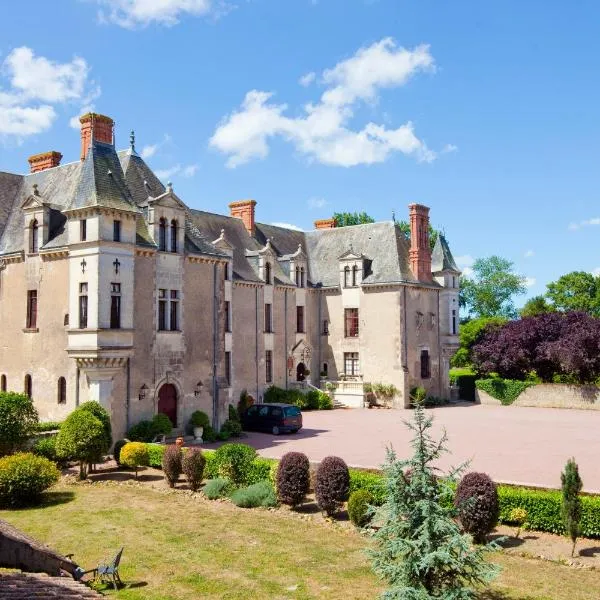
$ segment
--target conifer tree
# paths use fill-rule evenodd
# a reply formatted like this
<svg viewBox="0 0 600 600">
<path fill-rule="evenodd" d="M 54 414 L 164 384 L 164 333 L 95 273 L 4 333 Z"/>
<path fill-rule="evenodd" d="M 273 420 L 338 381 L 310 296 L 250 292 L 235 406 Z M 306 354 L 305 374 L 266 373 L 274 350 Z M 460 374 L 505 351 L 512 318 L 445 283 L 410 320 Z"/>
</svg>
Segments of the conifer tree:
<svg viewBox="0 0 600 600">
<path fill-rule="evenodd" d="M 569 536 L 572 542 L 572 547 L 571 556 L 574 556 L 575 547 L 577 539 L 580 533 L 580 523 L 582 512 L 581 500 L 579 494 L 582 488 L 582 481 L 579 475 L 578 466 L 573 458 L 567 462 L 564 472 L 561 475 L 562 498 L 561 513 L 563 522 L 567 536 Z"/>
<path fill-rule="evenodd" d="M 446 449 L 447 438 L 445 433 L 438 442 L 431 437 L 432 418 L 426 415 L 421 403 L 415 406 L 413 421 L 406 424 L 415 435 L 412 441 L 413 457 L 406 460 L 399 460 L 392 448 L 388 448 L 384 469 L 387 492 L 387 501 L 376 513 L 374 522 L 382 524 L 380 529 L 373 534 L 375 545 L 370 552 L 374 571 L 388 583 L 388 588 L 381 597 L 386 600 L 396 599 L 419 600 L 468 600 L 475 596 L 474 588 L 492 580 L 498 573 L 498 567 L 486 561 L 485 554 L 497 546 L 491 544 L 475 547 L 470 535 L 461 533 L 455 518 L 457 514 L 452 502 L 453 492 L 450 483 L 456 480 L 464 466 L 451 472 L 449 476 L 442 480 L 433 464 Z"/>
</svg>

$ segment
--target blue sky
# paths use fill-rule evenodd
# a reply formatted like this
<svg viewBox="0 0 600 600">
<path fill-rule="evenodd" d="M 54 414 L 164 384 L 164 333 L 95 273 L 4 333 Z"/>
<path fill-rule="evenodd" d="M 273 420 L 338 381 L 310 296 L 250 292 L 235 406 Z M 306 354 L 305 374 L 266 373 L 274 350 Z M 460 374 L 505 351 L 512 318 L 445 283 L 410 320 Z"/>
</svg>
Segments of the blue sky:
<svg viewBox="0 0 600 600">
<path fill-rule="evenodd" d="M 36 1 L 6 3 L 0 25 L 0 171 L 26 172 L 28 155 L 51 149 L 62 151 L 65 162 L 78 159 L 79 134 L 70 124 L 75 116 L 90 108 L 115 118 L 118 148 L 127 147 L 130 129 L 135 129 L 137 149 L 191 207 L 225 213 L 229 201 L 251 197 L 258 201 L 257 219 L 310 228 L 313 221 L 343 210 L 366 210 L 377 219 L 404 218 L 411 201 L 430 205 L 433 225 L 444 229 L 456 256 L 468 267 L 470 259 L 497 254 L 511 259 L 530 284 L 528 295 L 544 292 L 546 283 L 571 270 L 600 269 L 597 240 L 600 224 L 599 190 L 600 86 L 598 73 L 600 4 L 592 1 L 566 2 L 539 0 L 494 2 L 413 0 L 189 0 L 62 0 L 51 3 Z"/>
</svg>

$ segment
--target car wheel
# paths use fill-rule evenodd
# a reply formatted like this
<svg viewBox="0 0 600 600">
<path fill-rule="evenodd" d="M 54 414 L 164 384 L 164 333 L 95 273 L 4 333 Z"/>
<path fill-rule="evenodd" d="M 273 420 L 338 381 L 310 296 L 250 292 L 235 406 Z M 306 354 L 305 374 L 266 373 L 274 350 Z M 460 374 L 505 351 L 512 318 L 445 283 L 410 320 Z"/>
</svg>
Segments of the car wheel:
<svg viewBox="0 0 600 600">
<path fill-rule="evenodd" d="M 280 431 L 279 427 L 276 425 L 274 425 L 272 429 L 272 433 L 275 435 L 279 435 Z"/>
<path fill-rule="evenodd" d="M 293 434 L 297 433 L 298 431 L 298 429 L 292 429 L 291 432 Z"/>
</svg>

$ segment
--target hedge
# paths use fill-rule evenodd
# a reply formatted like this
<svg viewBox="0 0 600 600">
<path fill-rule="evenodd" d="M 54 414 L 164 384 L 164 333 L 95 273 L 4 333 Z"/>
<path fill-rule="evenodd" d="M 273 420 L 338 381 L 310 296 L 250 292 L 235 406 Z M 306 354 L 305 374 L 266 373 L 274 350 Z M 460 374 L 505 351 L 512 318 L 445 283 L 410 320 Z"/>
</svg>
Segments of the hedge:
<svg viewBox="0 0 600 600">
<path fill-rule="evenodd" d="M 150 443 L 146 444 L 148 450 L 149 462 L 149 466 L 156 468 L 162 469 L 162 460 L 166 449 L 165 445 L 156 444 Z"/>
<path fill-rule="evenodd" d="M 511 405 L 525 389 L 536 384 L 528 381 L 509 380 L 496 377 L 497 378 L 483 379 L 477 380 L 475 383 L 477 389 L 484 391 L 494 398 L 498 400 L 504 405 Z"/>
<path fill-rule="evenodd" d="M 467 369 L 455 369 L 450 371 L 450 381 L 452 385 L 457 385 L 459 389 L 459 398 L 462 400 L 475 401 L 475 397 L 476 375 Z"/>
<path fill-rule="evenodd" d="M 371 493 L 374 499 L 374 503 L 377 505 L 382 505 L 385 501 L 385 486 L 382 474 L 375 472 L 370 472 L 350 468 L 350 493 L 360 490 L 365 490 Z"/>
</svg>

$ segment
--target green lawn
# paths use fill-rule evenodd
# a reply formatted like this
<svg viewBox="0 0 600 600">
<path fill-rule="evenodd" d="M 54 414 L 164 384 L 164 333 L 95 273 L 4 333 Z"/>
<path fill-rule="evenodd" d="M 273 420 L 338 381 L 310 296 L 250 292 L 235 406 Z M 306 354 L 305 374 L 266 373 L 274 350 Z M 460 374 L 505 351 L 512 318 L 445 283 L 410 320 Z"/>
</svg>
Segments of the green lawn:
<svg viewBox="0 0 600 600">
<path fill-rule="evenodd" d="M 94 484 L 63 487 L 48 495 L 49 501 L 43 507 L 16 511 L 0 511 L 1 517 L 63 553 L 75 552 L 75 560 L 88 569 L 122 545 L 126 546 L 120 574 L 128 587 L 115 595 L 123 599 L 165 600 L 206 598 L 233 599 L 261 598 L 270 599 L 375 599 L 382 586 L 372 574 L 364 554 L 366 539 L 353 530 L 307 521 L 281 511 L 239 509 L 228 503 L 194 499 L 183 493 L 166 493 L 140 486 Z M 597 600 L 600 595 L 600 575 L 597 571 L 578 570 L 550 563 L 495 554 L 493 559 L 505 567 L 492 592 L 481 595 L 481 600 Z"/>
</svg>

